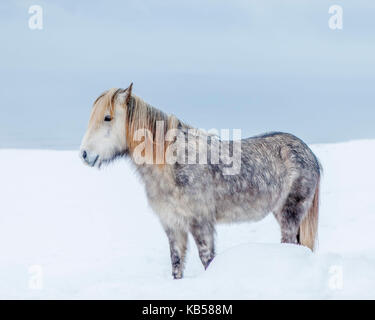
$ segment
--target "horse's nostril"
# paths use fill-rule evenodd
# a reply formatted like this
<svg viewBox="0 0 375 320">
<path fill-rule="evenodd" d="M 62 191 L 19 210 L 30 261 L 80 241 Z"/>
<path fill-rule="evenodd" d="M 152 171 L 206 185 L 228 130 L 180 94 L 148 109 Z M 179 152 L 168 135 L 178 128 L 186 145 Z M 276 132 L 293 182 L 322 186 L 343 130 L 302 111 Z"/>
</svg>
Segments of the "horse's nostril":
<svg viewBox="0 0 375 320">
<path fill-rule="evenodd" d="M 87 156 L 87 152 L 85 151 L 83 151 L 82 155 L 83 159 L 86 159 Z"/>
</svg>

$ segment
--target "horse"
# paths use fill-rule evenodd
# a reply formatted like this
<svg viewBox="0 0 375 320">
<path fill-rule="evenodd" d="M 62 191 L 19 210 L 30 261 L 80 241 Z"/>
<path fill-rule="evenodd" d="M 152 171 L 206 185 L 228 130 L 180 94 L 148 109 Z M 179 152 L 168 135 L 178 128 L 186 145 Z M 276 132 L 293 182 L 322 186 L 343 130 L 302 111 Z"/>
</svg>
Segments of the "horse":
<svg viewBox="0 0 375 320">
<path fill-rule="evenodd" d="M 193 236 L 203 265 L 206 270 L 215 255 L 215 228 L 218 223 L 228 223 L 242 221 L 259 221 L 272 212 L 280 227 L 281 233 L 281 242 L 306 246 L 314 252 L 317 236 L 319 209 L 319 193 L 321 166 L 317 158 L 308 146 L 300 139 L 289 133 L 273 132 L 243 139 L 223 140 L 217 135 L 193 128 L 173 115 L 169 115 L 150 105 L 132 92 L 133 83 L 125 89 L 111 89 L 101 94 L 94 102 L 87 130 L 83 138 L 80 150 L 80 156 L 86 165 L 98 168 L 122 157 L 130 159 L 144 184 L 149 205 L 158 217 L 169 241 L 173 279 L 181 279 L 183 275 L 189 232 Z M 228 151 L 226 156 L 216 156 L 219 149 Z M 202 150 L 206 150 L 206 157 L 202 156 Z"/>
</svg>

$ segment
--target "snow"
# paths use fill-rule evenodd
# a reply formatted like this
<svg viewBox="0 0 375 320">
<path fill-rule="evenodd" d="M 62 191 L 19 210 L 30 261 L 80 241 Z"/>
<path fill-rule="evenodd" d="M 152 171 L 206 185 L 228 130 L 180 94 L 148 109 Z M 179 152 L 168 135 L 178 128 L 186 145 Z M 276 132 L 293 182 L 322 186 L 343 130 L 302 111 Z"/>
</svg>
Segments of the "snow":
<svg viewBox="0 0 375 320">
<path fill-rule="evenodd" d="M 321 203 L 318 250 L 313 254 L 305 247 L 279 244 L 279 228 L 272 215 L 257 223 L 222 225 L 217 230 L 217 256 L 206 272 L 202 267 L 194 244 L 191 238 L 185 277 L 181 280 L 173 280 L 171 276 L 168 243 L 157 218 L 148 207 L 143 188 L 129 163 L 122 160 L 100 171 L 84 166 L 79 159 L 77 151 L 28 150 L 0 150 L 0 298 L 11 299 L 237 299 L 371 299 L 375 299 L 375 171 L 373 167 L 375 152 L 375 140 L 311 146 L 324 166 L 321 193 Z"/>
</svg>

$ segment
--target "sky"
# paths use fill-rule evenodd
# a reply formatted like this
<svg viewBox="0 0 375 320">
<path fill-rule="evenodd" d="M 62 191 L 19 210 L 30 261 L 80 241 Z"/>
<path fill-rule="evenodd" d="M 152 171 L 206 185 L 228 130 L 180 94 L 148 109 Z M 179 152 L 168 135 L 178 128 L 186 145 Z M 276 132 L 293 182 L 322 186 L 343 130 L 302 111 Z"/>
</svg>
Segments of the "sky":
<svg viewBox="0 0 375 320">
<path fill-rule="evenodd" d="M 309 143 L 326 143 L 375 138 L 375 89 L 375 2 L 370 0 L 344 1 L 317 0 L 211 1 L 186 0 L 178 1 L 169 0 L 149 1 L 142 0 L 104 1 L 0 1 L 0 148 L 26 148 L 77 149 L 85 131 L 93 101 L 105 90 L 114 87 L 126 87 L 133 81 L 133 92 L 152 105 L 185 121 L 195 127 L 206 129 L 241 129 L 244 137 L 271 131 L 284 131 L 293 133 Z M 43 30 L 29 29 L 29 8 L 32 4 L 43 7 Z M 343 29 L 332 30 L 328 24 L 331 15 L 328 11 L 331 5 L 340 5 L 343 10 Z"/>
</svg>

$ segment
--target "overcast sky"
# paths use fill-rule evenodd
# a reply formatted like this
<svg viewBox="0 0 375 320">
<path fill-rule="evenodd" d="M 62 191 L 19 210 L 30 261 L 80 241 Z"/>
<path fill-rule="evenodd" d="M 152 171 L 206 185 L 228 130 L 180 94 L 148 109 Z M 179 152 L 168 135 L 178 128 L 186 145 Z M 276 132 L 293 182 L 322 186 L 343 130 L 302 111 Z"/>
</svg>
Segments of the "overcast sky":
<svg viewBox="0 0 375 320">
<path fill-rule="evenodd" d="M 234 1 L 163 0 L 155 1 L 134 0 L 112 1 L 34 1 L 0 1 L 0 35 L 1 39 L 0 62 L 0 147 L 77 148 L 86 127 L 92 103 L 101 92 L 112 87 L 126 87 L 133 80 L 135 93 L 156 107 L 173 114 L 194 126 L 205 129 L 240 128 L 244 137 L 268 131 L 287 131 L 297 135 L 309 143 L 334 142 L 375 137 L 375 1 L 330 1 L 326 0 Z M 328 25 L 329 15 L 328 10 L 333 3 L 343 7 L 343 30 L 331 30 Z M 43 30 L 30 30 L 28 24 L 30 6 L 36 4 L 43 8 Z"/>
</svg>

